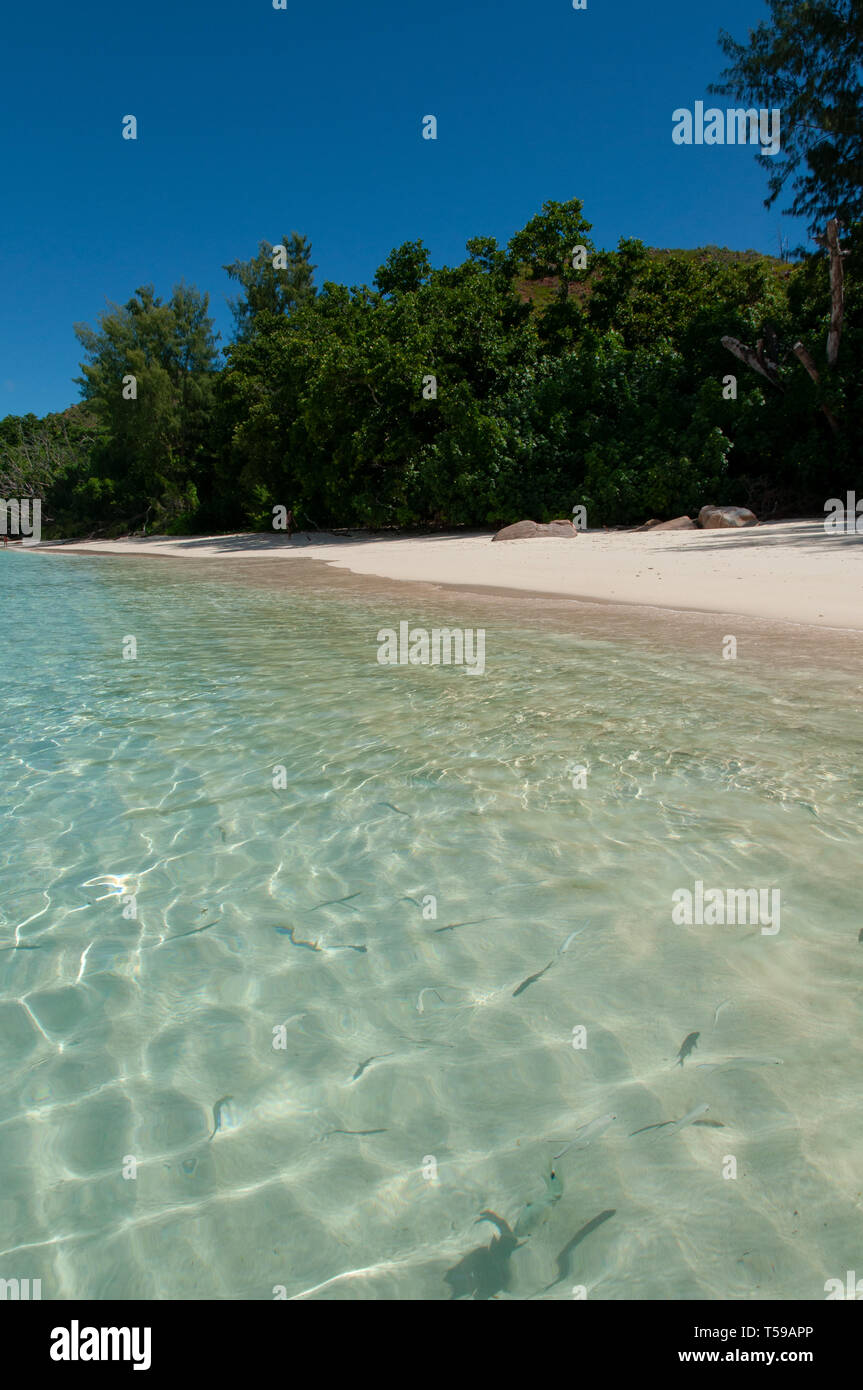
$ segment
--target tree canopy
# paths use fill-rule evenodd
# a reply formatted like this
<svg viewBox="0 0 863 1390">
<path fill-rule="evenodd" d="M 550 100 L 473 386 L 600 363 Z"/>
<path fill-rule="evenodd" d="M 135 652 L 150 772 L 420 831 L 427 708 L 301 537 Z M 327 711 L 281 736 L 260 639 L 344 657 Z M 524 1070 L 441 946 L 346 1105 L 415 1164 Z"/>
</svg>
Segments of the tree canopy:
<svg viewBox="0 0 863 1390">
<path fill-rule="evenodd" d="M 863 218 L 863 6 L 859 0 L 768 0 L 771 17 L 750 31 L 748 43 L 741 43 L 723 30 L 719 42 L 730 63 L 713 91 L 734 96 L 750 105 L 781 109 L 782 152 L 771 161 L 767 206 L 773 205 L 789 184 L 794 195 L 788 213 L 808 217 L 810 229 L 822 228 L 830 218 L 837 217 L 847 226 Z"/>
<path fill-rule="evenodd" d="M 234 287 L 234 336 L 220 358 L 206 294 L 180 283 L 163 303 L 149 284 L 76 331 L 84 352 L 80 405 L 60 415 L 0 420 L 0 482 L 11 495 L 43 495 L 43 533 L 269 528 L 275 507 L 292 508 L 299 526 L 496 525 L 528 516 L 544 521 L 586 506 L 589 525 L 623 525 L 693 511 L 707 501 L 741 502 L 767 515 L 822 508 L 825 497 L 845 490 L 863 435 L 863 315 L 858 267 L 861 253 L 861 70 L 863 10 L 855 0 L 769 0 L 771 15 L 742 45 L 725 33 L 720 42 L 731 61 L 721 88 L 759 107 L 781 107 L 784 150 L 772 172 L 769 203 L 791 182 L 794 212 L 808 214 L 823 233 L 819 249 L 791 264 L 751 251 L 653 249 L 633 237 L 598 252 L 580 199 L 550 200 L 502 247 L 493 236 L 472 236 L 461 264 L 437 266 L 419 237 L 391 250 L 368 285 L 315 284 L 310 243 L 297 231 L 223 267 Z"/>
</svg>

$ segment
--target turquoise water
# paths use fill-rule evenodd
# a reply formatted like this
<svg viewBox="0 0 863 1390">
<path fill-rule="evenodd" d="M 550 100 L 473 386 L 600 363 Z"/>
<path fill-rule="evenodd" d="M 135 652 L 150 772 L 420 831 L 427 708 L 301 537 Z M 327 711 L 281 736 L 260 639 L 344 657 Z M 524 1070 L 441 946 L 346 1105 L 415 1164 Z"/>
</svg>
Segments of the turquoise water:
<svg viewBox="0 0 863 1390">
<path fill-rule="evenodd" d="M 863 667 L 832 664 L 751 640 L 734 663 L 694 630 L 671 642 L 615 633 L 613 617 L 563 631 L 475 597 L 327 590 L 321 580 L 268 591 L 166 562 L 0 553 L 4 613 L 0 691 L 0 1278 L 41 1278 L 43 1298 L 527 1298 L 812 1299 L 863 1262 L 861 922 L 856 900 L 863 799 L 860 727 Z M 385 625 L 455 623 L 486 622 L 486 670 L 378 666 L 376 632 Z M 782 927 L 675 925 L 671 896 L 699 880 L 709 887 L 780 889 Z M 137 638 L 137 659 L 122 659 L 125 637 Z M 700 1035 L 681 1066 L 676 1057 L 692 1032 Z"/>
</svg>

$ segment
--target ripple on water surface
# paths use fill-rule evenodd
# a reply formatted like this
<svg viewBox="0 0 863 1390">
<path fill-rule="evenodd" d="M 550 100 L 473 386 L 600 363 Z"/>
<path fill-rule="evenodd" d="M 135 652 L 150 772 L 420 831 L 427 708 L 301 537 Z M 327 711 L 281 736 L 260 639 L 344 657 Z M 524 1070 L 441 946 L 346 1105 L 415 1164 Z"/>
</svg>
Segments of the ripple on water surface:
<svg viewBox="0 0 863 1390">
<path fill-rule="evenodd" d="M 857 1267 L 861 1240 L 860 955 L 852 876 L 863 816 L 859 673 L 760 658 L 726 663 L 715 650 L 544 630 L 488 608 L 485 673 L 377 665 L 377 630 L 402 621 L 455 624 L 456 599 L 376 599 L 295 587 L 278 593 L 187 577 L 173 565 L 2 554 L 0 568 L 16 636 L 4 625 L 0 871 L 0 1171 L 0 1276 L 42 1279 L 45 1298 L 272 1298 L 273 1290 L 319 1298 L 571 1297 L 575 1285 L 597 1298 L 822 1298 L 825 1280 Z M 705 887 L 780 889 L 782 927 L 676 925 L 674 892 Z M 137 637 L 137 660 L 121 659 L 125 636 Z M 483 615 L 475 594 L 463 611 Z"/>
</svg>

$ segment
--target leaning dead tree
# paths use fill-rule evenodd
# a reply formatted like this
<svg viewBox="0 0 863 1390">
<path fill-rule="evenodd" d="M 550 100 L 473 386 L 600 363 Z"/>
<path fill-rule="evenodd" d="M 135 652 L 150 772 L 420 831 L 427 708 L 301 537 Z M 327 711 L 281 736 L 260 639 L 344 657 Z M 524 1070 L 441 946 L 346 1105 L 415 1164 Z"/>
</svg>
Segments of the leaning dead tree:
<svg viewBox="0 0 863 1390">
<path fill-rule="evenodd" d="M 850 252 L 841 248 L 839 240 L 840 223 L 834 218 L 827 225 L 825 236 L 815 237 L 817 243 L 828 250 L 830 259 L 831 316 L 827 342 L 827 366 L 832 370 L 837 366 L 844 314 L 844 259 Z M 759 339 L 754 350 L 729 335 L 721 339 L 724 347 L 753 370 L 761 375 L 780 391 L 784 389 L 778 374 L 778 363 L 767 358 L 763 339 Z M 801 341 L 796 341 L 792 350 L 816 385 L 820 385 L 821 375 L 810 353 Z M 833 432 L 838 435 L 840 431 L 839 422 L 827 405 L 822 403 L 821 407 Z"/>
</svg>

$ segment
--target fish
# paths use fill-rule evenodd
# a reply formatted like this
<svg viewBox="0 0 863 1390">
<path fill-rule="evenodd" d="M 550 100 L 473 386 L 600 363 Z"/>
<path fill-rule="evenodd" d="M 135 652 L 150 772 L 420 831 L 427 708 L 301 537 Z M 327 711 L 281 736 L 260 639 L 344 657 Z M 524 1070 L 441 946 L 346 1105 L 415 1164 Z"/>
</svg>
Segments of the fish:
<svg viewBox="0 0 863 1390">
<path fill-rule="evenodd" d="M 861 928 L 858 934 L 858 943 L 859 943 L 863 942 L 863 928 Z"/>
<path fill-rule="evenodd" d="M 529 1235 L 549 1218 L 552 1206 L 563 1196 L 563 1182 L 553 1167 L 549 1175 L 544 1175 L 544 1180 L 547 1190 L 546 1194 L 537 1200 L 526 1204 L 518 1218 L 514 1230 L 516 1237 Z"/>
<path fill-rule="evenodd" d="M 357 897 L 361 895 L 360 891 L 338 899 L 330 900 L 317 904 L 314 908 L 309 910 L 312 912 L 331 905 L 336 905 L 347 904 Z M 356 911 L 357 909 L 350 909 Z"/>
<path fill-rule="evenodd" d="M 687 1036 L 682 1044 L 677 1057 L 678 1065 L 683 1066 L 685 1060 L 696 1047 L 700 1036 L 700 1032 L 692 1032 Z"/>
<path fill-rule="evenodd" d="M 444 1002 L 438 992 L 434 987 L 424 987 L 420 992 L 418 996 L 416 1008 L 421 1015 L 424 1011 L 423 1000 L 423 995 L 427 992 L 433 992 L 442 1004 Z"/>
<path fill-rule="evenodd" d="M 378 802 L 374 805 L 385 807 L 400 815 L 404 816 L 408 818 L 412 818 L 411 814 L 402 811 L 391 803 L 387 802 Z"/>
<path fill-rule="evenodd" d="M 700 1104 L 679 1120 L 655 1123 L 643 1127 L 631 1133 L 629 1137 L 633 1137 L 638 1134 L 652 1129 L 669 1128 L 675 1133 L 690 1123 L 695 1123 L 710 1107 L 706 1104 Z"/>
<path fill-rule="evenodd" d="M 163 945 L 170 941 L 181 939 L 207 931 L 218 925 L 221 918 L 215 921 L 202 926 L 164 939 L 156 944 Z"/>
<path fill-rule="evenodd" d="M 294 927 L 283 927 L 277 926 L 273 929 L 279 934 L 288 936 L 291 942 L 294 946 L 307 949 L 316 952 L 320 952 L 321 948 L 317 942 L 313 943 L 306 941 L 296 939 L 294 935 Z"/>
<path fill-rule="evenodd" d="M 385 1128 L 374 1129 L 359 1131 L 338 1128 L 329 1131 L 322 1136 L 322 1142 L 332 1135 L 339 1134 L 361 1136 L 375 1135 L 390 1132 Z"/>
<path fill-rule="evenodd" d="M 340 951 L 353 951 L 363 954 L 367 954 L 367 946 L 358 944 L 347 944 L 336 946 L 321 946 L 318 941 L 313 943 L 295 939 L 294 934 L 294 928 L 287 928 L 276 926 L 275 930 L 278 934 L 287 935 L 294 945 L 320 953 L 334 953 Z"/>
<path fill-rule="evenodd" d="M 444 1280 L 451 1290 L 451 1301 L 467 1296 L 476 1301 L 492 1300 L 496 1294 L 509 1288 L 512 1276 L 510 1265 L 511 1259 L 520 1242 L 504 1220 L 492 1211 L 484 1210 L 474 1224 L 487 1220 L 496 1226 L 498 1232 L 489 1246 L 480 1246 L 471 1251 L 445 1273 Z"/>
<path fill-rule="evenodd" d="M 438 934 L 450 931 L 460 927 L 479 924 L 491 920 L 498 920 L 496 917 L 489 919 L 475 919 L 470 921 L 460 922 L 442 927 L 435 928 L 433 934 Z"/>
<path fill-rule="evenodd" d="M 676 1133 L 688 1124 L 698 1122 L 700 1116 L 704 1115 L 709 1110 L 709 1105 L 704 1103 L 694 1108 L 678 1121 L 672 1121 L 671 1130 Z"/>
<path fill-rule="evenodd" d="M 214 1128 L 212 1134 L 208 1137 L 212 1141 L 217 1131 L 221 1129 L 222 1114 L 224 1107 L 234 1098 L 229 1095 L 222 1098 L 216 1102 L 213 1108 Z"/>
<path fill-rule="evenodd" d="M 381 1054 L 373 1056 L 360 1063 L 350 1081 L 355 1081 L 360 1078 L 368 1067 L 376 1060 L 380 1060 L 384 1058 L 392 1056 L 396 1054 L 388 1053 L 390 1054 Z"/>
<path fill-rule="evenodd" d="M 530 976 L 521 983 L 513 992 L 512 998 L 518 997 L 521 994 L 533 983 L 540 979 L 551 967 L 554 963 L 553 959 L 541 970 Z"/>
<path fill-rule="evenodd" d="M 719 1014 L 722 1009 L 733 1002 L 730 998 L 721 1002 L 717 1007 L 714 1014 L 713 1025 L 715 1027 Z"/>
<path fill-rule="evenodd" d="M 573 940 L 582 935 L 589 923 L 588 922 L 585 926 L 570 933 L 563 944 L 558 949 L 558 954 L 562 954 L 566 952 L 569 946 Z"/>
<path fill-rule="evenodd" d="M 673 1122 L 659 1122 L 644 1126 L 632 1132 L 629 1137 L 634 1137 L 639 1134 L 651 1130 L 665 1127 Z"/>
<path fill-rule="evenodd" d="M 601 1135 L 611 1124 L 617 1118 L 616 1114 L 610 1112 L 599 1117 L 593 1121 L 579 1128 L 574 1137 L 559 1153 L 553 1156 L 555 1162 L 571 1148 L 581 1149 L 587 1147 L 590 1142 Z"/>
<path fill-rule="evenodd" d="M 694 1064 L 700 1069 L 706 1069 L 717 1070 L 721 1068 L 730 1068 L 740 1066 L 783 1065 L 783 1059 L 773 1058 L 758 1058 L 736 1057 L 727 1059 L 721 1062 Z"/>
<path fill-rule="evenodd" d="M 607 1221 L 616 1215 L 616 1209 L 607 1209 L 581 1227 L 559 1253 L 556 1260 L 558 1276 L 553 1282 L 545 1287 L 542 1292 L 546 1292 L 572 1275 L 571 1262 L 571 1257 L 576 1248 L 591 1234 Z"/>
</svg>

